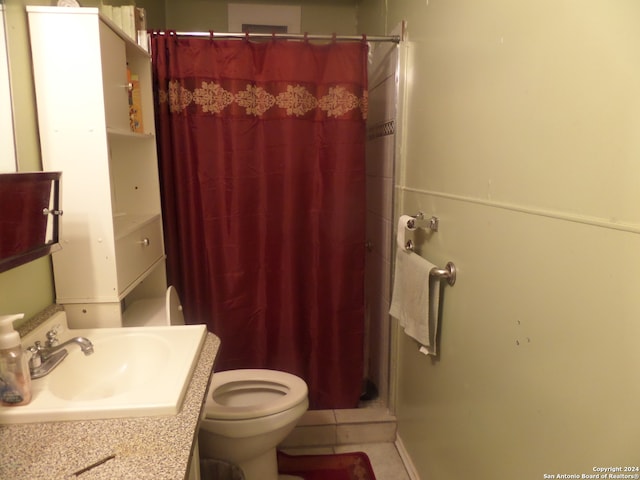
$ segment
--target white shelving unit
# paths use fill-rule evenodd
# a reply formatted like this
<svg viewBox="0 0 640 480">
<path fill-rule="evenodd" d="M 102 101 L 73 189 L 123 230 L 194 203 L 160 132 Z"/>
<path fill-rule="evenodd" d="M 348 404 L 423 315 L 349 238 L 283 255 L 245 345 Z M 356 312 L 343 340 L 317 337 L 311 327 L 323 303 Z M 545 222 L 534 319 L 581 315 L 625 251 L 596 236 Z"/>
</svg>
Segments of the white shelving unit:
<svg viewBox="0 0 640 480">
<path fill-rule="evenodd" d="M 122 326 L 123 311 L 136 300 L 164 296 L 166 285 L 165 261 L 154 122 L 150 55 L 95 8 L 27 6 L 40 135 L 44 170 L 62 171 L 62 187 L 61 250 L 53 256 L 56 296 L 57 303 L 64 304 L 71 327 Z M 129 94 L 131 87 L 127 71 L 139 78 L 143 131 L 135 134 L 130 125 Z"/>
</svg>

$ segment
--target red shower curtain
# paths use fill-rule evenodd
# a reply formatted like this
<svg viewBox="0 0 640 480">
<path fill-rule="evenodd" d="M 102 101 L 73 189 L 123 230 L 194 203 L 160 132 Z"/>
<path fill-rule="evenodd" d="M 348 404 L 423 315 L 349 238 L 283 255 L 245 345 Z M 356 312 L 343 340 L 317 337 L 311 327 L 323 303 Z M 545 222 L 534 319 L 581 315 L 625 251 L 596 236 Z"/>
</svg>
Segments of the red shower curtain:
<svg viewBox="0 0 640 480">
<path fill-rule="evenodd" d="M 183 300 L 186 318 L 192 323 L 205 323 L 223 342 L 215 369 L 264 368 L 283 370 L 303 377 L 309 386 L 311 408 L 355 408 L 361 392 L 363 371 L 365 200 L 365 121 L 367 109 L 366 63 L 368 46 L 363 42 L 316 45 L 307 42 L 228 40 L 178 38 L 170 33 L 152 34 L 157 126 L 169 281 L 177 287 Z"/>
</svg>

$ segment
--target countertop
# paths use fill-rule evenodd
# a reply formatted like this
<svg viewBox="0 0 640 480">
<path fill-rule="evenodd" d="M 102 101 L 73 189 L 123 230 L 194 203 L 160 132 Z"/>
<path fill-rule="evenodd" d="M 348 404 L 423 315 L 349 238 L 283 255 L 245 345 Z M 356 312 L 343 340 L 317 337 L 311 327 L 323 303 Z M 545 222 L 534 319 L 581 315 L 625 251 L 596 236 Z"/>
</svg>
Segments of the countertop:
<svg viewBox="0 0 640 480">
<path fill-rule="evenodd" d="M 45 480 L 70 479 L 90 480 L 97 479 L 109 480 L 142 479 L 165 480 L 179 480 L 187 477 L 202 409 L 213 366 L 221 342 L 213 333 L 208 333 L 198 362 L 186 393 L 182 409 L 177 415 L 99 420 L 41 423 L 0 426 L 0 479 L 41 479 Z M 81 474 L 75 473 L 109 458 L 109 459 Z"/>
</svg>

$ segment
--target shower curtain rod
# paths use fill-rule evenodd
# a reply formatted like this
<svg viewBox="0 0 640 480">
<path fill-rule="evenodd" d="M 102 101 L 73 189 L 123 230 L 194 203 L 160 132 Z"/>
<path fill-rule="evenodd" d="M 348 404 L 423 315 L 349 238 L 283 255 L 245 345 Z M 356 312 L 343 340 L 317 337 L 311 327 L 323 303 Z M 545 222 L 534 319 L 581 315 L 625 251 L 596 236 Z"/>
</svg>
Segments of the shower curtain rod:
<svg viewBox="0 0 640 480">
<path fill-rule="evenodd" d="M 240 39 L 244 38 L 269 39 L 274 37 L 279 39 L 290 40 L 304 40 L 349 41 L 362 41 L 363 35 L 329 35 L 307 34 L 253 33 L 239 33 L 201 32 L 171 32 L 178 36 L 191 37 L 201 37 L 219 39 L 231 39 L 236 38 Z M 400 43 L 400 37 L 398 34 L 393 36 L 365 36 L 367 42 L 385 42 Z"/>
</svg>

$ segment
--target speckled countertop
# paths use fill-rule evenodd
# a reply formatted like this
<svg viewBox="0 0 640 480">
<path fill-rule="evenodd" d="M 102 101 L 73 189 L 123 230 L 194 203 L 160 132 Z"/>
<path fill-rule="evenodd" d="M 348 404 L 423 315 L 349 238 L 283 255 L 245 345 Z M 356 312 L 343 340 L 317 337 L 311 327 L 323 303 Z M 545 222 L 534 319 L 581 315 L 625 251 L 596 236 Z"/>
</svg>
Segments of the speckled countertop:
<svg viewBox="0 0 640 480">
<path fill-rule="evenodd" d="M 176 415 L 98 420 L 5 425 L 0 425 L 0 479 L 44 479 L 115 480 L 134 479 L 175 480 L 184 479 L 188 475 L 194 442 L 207 389 L 215 360 L 220 344 L 219 338 L 209 332 L 186 394 L 181 411 Z M 80 470 L 113 456 L 109 460 L 76 476 Z"/>
</svg>

